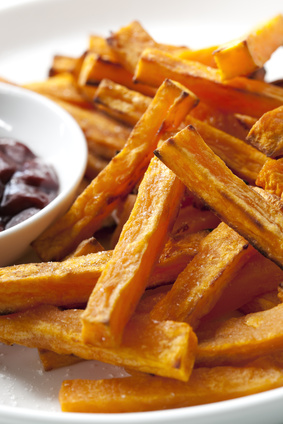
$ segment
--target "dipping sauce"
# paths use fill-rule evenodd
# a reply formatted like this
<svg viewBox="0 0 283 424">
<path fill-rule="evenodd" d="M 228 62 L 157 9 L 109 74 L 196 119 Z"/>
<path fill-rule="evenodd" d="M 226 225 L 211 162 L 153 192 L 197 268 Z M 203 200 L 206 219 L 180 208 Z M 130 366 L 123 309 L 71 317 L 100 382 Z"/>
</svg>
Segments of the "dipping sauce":
<svg viewBox="0 0 283 424">
<path fill-rule="evenodd" d="M 27 146 L 20 142 L 13 139 L 0 137 L 0 231 L 10 228 L 30 217 L 42 209 L 47 205 L 57 196 L 59 188 L 58 178 L 52 165 L 47 164 L 35 155 Z"/>
</svg>

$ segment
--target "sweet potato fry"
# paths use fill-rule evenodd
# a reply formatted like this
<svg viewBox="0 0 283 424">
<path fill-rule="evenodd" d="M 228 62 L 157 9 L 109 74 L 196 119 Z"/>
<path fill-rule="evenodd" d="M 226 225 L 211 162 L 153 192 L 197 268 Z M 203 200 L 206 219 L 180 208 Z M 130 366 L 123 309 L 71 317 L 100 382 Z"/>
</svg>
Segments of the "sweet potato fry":
<svg viewBox="0 0 283 424">
<path fill-rule="evenodd" d="M 133 74 L 134 72 L 140 56 L 144 49 L 150 47 L 154 47 L 177 55 L 184 51 L 186 52 L 190 50 L 186 47 L 178 47 L 173 45 L 161 44 L 156 42 L 148 33 L 138 21 L 133 21 L 128 25 L 111 34 L 111 36 L 107 38 L 108 45 L 112 48 L 119 58 L 120 63 L 130 72 Z"/>
<path fill-rule="evenodd" d="M 86 309 L 82 315 L 83 325 L 83 339 L 88 343 L 114 346 L 120 343 L 124 328 L 144 291 L 153 268 L 160 255 L 176 216 L 185 190 L 184 186 L 176 176 L 156 158 L 153 158 L 143 178 L 134 207 L 128 220 L 124 226 L 121 235 L 111 258 L 104 269 L 91 295 Z"/>
<path fill-rule="evenodd" d="M 224 80 L 233 78 L 240 75 L 249 75 L 257 69 L 262 67 L 271 56 L 274 51 L 283 44 L 283 15 L 279 14 L 253 29 L 246 35 L 236 40 L 227 43 L 218 47 L 214 53 L 214 57 L 218 67 L 221 71 L 221 75 Z"/>
<path fill-rule="evenodd" d="M 282 198 L 283 192 L 283 158 L 275 159 L 270 158 L 266 161 L 264 165 L 260 171 L 256 180 L 256 184 L 260 187 L 264 188 L 268 192 Z"/>
<path fill-rule="evenodd" d="M 111 116 L 123 122 L 133 126 L 135 125 L 150 104 L 151 98 L 133 90 L 130 90 L 126 87 L 109 80 L 102 80 L 97 89 L 94 99 L 95 104 L 101 109 Z"/>
<path fill-rule="evenodd" d="M 176 321 L 183 321 L 187 322 L 194 328 L 198 327 L 199 320 L 211 310 L 219 298 L 224 288 L 237 272 L 248 260 L 254 251 L 248 244 L 246 240 L 225 224 L 221 222 L 203 241 L 197 254 L 181 274 L 180 274 L 165 298 L 160 301 L 153 309 L 151 315 L 152 319 L 157 320 L 164 320 L 168 319 Z"/>
<path fill-rule="evenodd" d="M 247 137 L 247 140 L 258 149 L 263 152 L 268 156 L 273 157 L 277 157 L 283 154 L 283 106 L 281 106 L 263 114 L 259 120 L 254 124 L 249 133 Z"/>
<path fill-rule="evenodd" d="M 283 386 L 283 376 L 282 367 L 276 365 L 272 360 L 263 364 L 255 362 L 243 367 L 231 367 L 199 368 L 193 370 L 189 382 L 185 383 L 175 380 L 146 375 L 141 373 L 130 377 L 104 380 L 65 380 L 62 384 L 59 396 L 62 411 L 73 412 L 115 413 L 159 410 L 205 404 L 245 396 Z"/>
<path fill-rule="evenodd" d="M 64 259 L 68 259 L 74 257 L 78 257 L 86 255 L 90 253 L 95 253 L 105 251 L 104 247 L 93 237 L 88 238 L 90 239 L 83 240 L 71 254 L 66 258 Z"/>
<path fill-rule="evenodd" d="M 89 148 L 88 149 L 88 155 L 87 164 L 85 172 L 85 176 L 89 181 L 93 179 L 106 167 L 109 162 L 109 160 L 101 156 L 94 152 Z"/>
<path fill-rule="evenodd" d="M 219 45 L 214 45 L 216 46 L 212 46 L 196 50 L 185 50 L 180 52 L 177 56 L 182 59 L 184 60 L 193 61 L 199 62 L 207 66 L 214 68 L 217 66 L 215 60 L 213 53 L 214 51 L 218 49 Z"/>
<path fill-rule="evenodd" d="M 44 260 L 59 259 L 67 255 L 84 239 L 91 236 L 100 226 L 103 220 L 115 207 L 120 197 L 129 193 L 142 176 L 144 171 L 147 167 L 154 149 L 163 131 L 168 131 L 168 125 L 179 125 L 186 115 L 191 107 L 195 105 L 196 98 L 180 85 L 167 79 L 161 86 L 152 102 L 131 133 L 125 146 L 120 153 L 116 155 L 102 171 L 90 184 L 82 194 L 75 201 L 68 212 L 43 233 L 33 244 L 39 256 Z"/>
<path fill-rule="evenodd" d="M 60 55 L 55 55 L 54 54 L 53 59 L 51 66 L 49 70 L 49 77 L 51 77 L 64 73 L 68 73 L 72 75 L 77 78 L 77 76 L 79 72 L 83 58 L 83 56 L 78 58 L 68 56 Z"/>
<path fill-rule="evenodd" d="M 153 97 L 156 91 L 153 87 L 140 83 L 135 84 L 133 81 L 133 74 L 124 68 L 121 64 L 111 57 L 100 55 L 90 50 L 86 55 L 82 64 L 78 79 L 78 83 L 80 87 L 89 86 L 96 86 L 105 78 L 109 79 L 127 87 Z"/>
<path fill-rule="evenodd" d="M 54 262 L 31 264 L 22 264 L 0 269 L 0 314 L 22 310 L 45 303 L 60 306 L 65 306 L 86 303 L 105 265 L 112 255 L 112 251 L 103 251 L 92 254 L 93 248 L 92 243 L 87 243 L 87 256 L 67 259 L 63 262 Z M 208 234 L 205 230 L 193 235 L 185 232 L 177 236 L 170 236 L 149 280 L 148 287 L 152 288 L 162 284 L 167 284 L 173 282 L 197 252 L 203 238 Z"/>
<path fill-rule="evenodd" d="M 217 303 L 210 313 L 204 317 L 204 322 L 208 322 L 242 307 L 244 305 L 251 301 L 256 297 L 277 289 L 278 285 L 283 281 L 283 271 L 276 264 L 265 257 L 258 252 L 257 251 L 239 271 L 226 287 Z"/>
<path fill-rule="evenodd" d="M 76 79 L 73 74 L 69 73 L 59 73 L 59 74 L 49 78 L 47 80 L 29 83 L 23 85 L 23 87 L 41 94 L 49 96 L 53 96 L 65 101 L 83 108 L 93 109 L 93 105 L 80 91 L 77 85 Z"/>
<path fill-rule="evenodd" d="M 243 141 L 205 123 L 188 115 L 185 121 L 187 125 L 192 125 L 198 132 L 211 149 L 220 157 L 233 172 L 241 178 L 250 183 L 254 183 L 262 167 L 265 163 L 267 159 L 265 155 Z"/>
<path fill-rule="evenodd" d="M 283 214 L 277 210 L 261 196 L 230 171 L 223 162 L 205 143 L 193 127 L 187 127 L 162 144 L 155 153 L 165 164 L 171 168 L 194 194 L 202 199 L 221 219 L 238 232 L 257 249 L 283 269 Z M 206 187 L 210 187 L 209 192 Z"/>
<path fill-rule="evenodd" d="M 283 303 L 268 310 L 253 313 L 237 318 L 233 318 L 226 321 L 222 322 L 204 336 L 203 338 L 198 334 L 199 339 L 198 352 L 196 360 L 198 365 L 212 366 L 242 363 L 262 356 L 282 351 L 283 347 Z"/>
<path fill-rule="evenodd" d="M 184 232 L 190 233 L 192 234 L 197 233 L 203 230 L 211 230 L 217 227 L 220 222 L 219 218 L 210 210 L 205 207 L 198 207 L 193 204 L 181 208 L 178 215 L 173 227 L 172 234 L 178 237 Z"/>
<path fill-rule="evenodd" d="M 245 142 L 222 131 L 190 115 L 187 115 L 185 122 L 194 126 L 206 142 L 225 162 L 235 173 L 246 181 L 254 183 L 257 176 L 260 170 L 267 159 L 265 155 Z M 119 85 L 106 81 L 99 87 L 94 101 L 102 104 L 109 115 L 115 116 L 125 122 L 134 124 L 146 109 L 149 98 Z M 198 106 L 191 111 L 192 115 L 197 114 Z M 210 115 L 209 121 L 212 119 Z"/>
<path fill-rule="evenodd" d="M 155 49 L 145 49 L 141 56 L 135 72 L 135 81 L 157 87 L 166 78 L 171 78 L 183 84 L 195 93 L 199 98 L 213 107 L 224 110 L 231 113 L 238 113 L 259 118 L 262 114 L 283 104 L 283 89 L 261 81 L 252 80 L 244 77 L 239 77 L 224 83 L 221 80 L 219 71 L 213 68 L 210 68 L 198 62 L 182 60 L 162 51 Z"/>
<path fill-rule="evenodd" d="M 73 354 L 84 359 L 93 359 L 112 364 L 126 367 L 136 370 L 187 381 L 193 367 L 197 341 L 194 333 L 188 324 L 171 322 L 154 323 L 149 319 L 148 314 L 136 314 L 127 325 L 121 346 L 113 349 L 109 348 L 95 347 L 84 343 L 81 336 L 81 318 L 82 310 L 72 309 L 62 311 L 52 306 L 42 306 L 19 313 L 0 317 L 0 340 L 8 344 L 15 343 L 27 346 L 50 350 L 60 354 Z"/>
</svg>

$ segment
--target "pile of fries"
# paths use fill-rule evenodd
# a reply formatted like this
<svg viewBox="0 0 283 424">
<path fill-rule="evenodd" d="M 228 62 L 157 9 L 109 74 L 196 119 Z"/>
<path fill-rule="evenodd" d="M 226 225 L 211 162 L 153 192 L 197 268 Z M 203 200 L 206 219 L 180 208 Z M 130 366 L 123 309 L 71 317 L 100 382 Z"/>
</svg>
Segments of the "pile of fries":
<svg viewBox="0 0 283 424">
<path fill-rule="evenodd" d="M 63 381 L 59 395 L 62 410 L 72 412 L 127 412 L 155 410 L 204 404 L 248 395 L 283 386 L 283 162 L 283 87 L 279 81 L 272 84 L 265 81 L 264 65 L 276 49 L 283 45 L 283 15 L 277 15 L 238 40 L 196 51 L 184 46 L 167 45 L 156 42 L 136 20 L 108 37 L 90 36 L 88 49 L 78 58 L 55 55 L 46 81 L 24 85 L 52 99 L 68 111 L 83 129 L 88 145 L 88 163 L 81 191 L 68 212 L 51 225 L 32 245 L 42 262 L 10 266 L 0 269 L 0 341 L 7 344 L 18 344 L 38 349 L 45 371 L 82 361 L 93 359 L 123 367 L 128 377 L 99 380 L 95 378 Z"/>
</svg>

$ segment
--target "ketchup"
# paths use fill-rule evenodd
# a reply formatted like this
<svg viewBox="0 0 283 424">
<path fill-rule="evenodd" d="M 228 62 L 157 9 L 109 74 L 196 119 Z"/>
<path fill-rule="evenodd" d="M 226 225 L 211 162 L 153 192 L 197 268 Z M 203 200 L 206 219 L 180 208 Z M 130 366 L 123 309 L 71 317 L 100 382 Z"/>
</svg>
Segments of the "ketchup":
<svg viewBox="0 0 283 424">
<path fill-rule="evenodd" d="M 43 208 L 48 204 L 57 196 L 59 188 L 58 178 L 53 167 L 45 163 L 39 158 L 24 144 L 13 139 L 0 137 L 0 231 L 10 228 L 32 216 Z"/>
</svg>

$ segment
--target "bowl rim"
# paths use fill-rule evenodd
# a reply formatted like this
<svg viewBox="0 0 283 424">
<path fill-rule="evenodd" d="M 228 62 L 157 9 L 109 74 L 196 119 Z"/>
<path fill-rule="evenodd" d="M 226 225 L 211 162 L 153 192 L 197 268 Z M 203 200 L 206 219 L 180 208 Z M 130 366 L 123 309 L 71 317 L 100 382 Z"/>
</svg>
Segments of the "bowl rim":
<svg viewBox="0 0 283 424">
<path fill-rule="evenodd" d="M 11 235 L 19 231 L 23 230 L 31 224 L 31 219 L 35 225 L 39 221 L 53 209 L 59 208 L 60 203 L 71 194 L 75 187 L 77 187 L 82 179 L 84 174 L 87 162 L 87 152 L 88 152 L 86 139 L 84 134 L 79 125 L 73 117 L 59 105 L 52 100 L 38 93 L 32 91 L 20 86 L 14 85 L 4 82 L 0 82 L 0 94 L 25 97 L 34 102 L 40 104 L 47 109 L 53 114 L 58 116 L 66 125 L 71 127 L 73 137 L 78 139 L 78 143 L 81 143 L 80 152 L 81 161 L 76 168 L 75 178 L 62 190 L 59 183 L 59 190 L 57 196 L 47 205 L 34 215 L 12 227 L 1 232 L 0 233 L 0 237 L 1 241 L 7 238 Z M 54 167 L 58 178 L 60 177 L 58 170 Z"/>
</svg>

